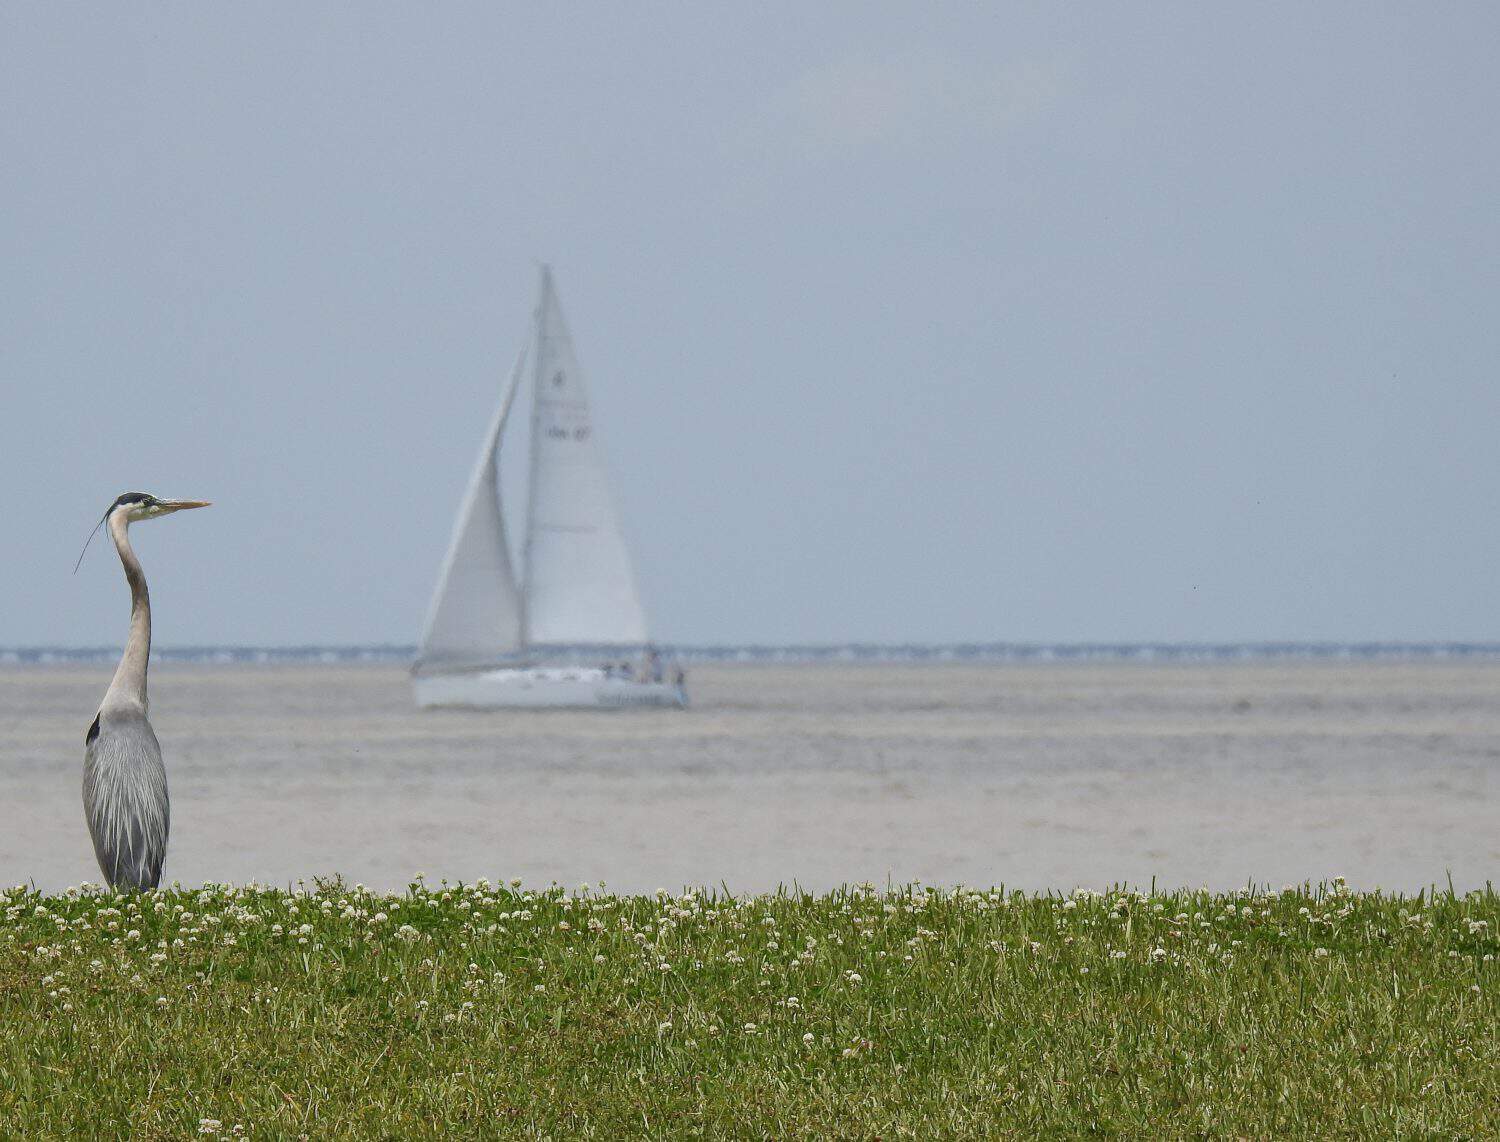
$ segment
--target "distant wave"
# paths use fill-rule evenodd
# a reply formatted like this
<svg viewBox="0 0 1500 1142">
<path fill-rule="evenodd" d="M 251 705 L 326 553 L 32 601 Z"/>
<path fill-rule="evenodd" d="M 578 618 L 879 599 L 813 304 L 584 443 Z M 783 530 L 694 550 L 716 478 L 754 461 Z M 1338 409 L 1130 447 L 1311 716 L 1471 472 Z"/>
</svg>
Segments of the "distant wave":
<svg viewBox="0 0 1500 1142">
<path fill-rule="evenodd" d="M 950 662 L 1224 662 L 1268 660 L 1353 661 L 1500 660 L 1500 643 L 1464 642 L 1404 643 L 1265 642 L 1261 643 L 1020 643 L 906 644 L 859 643 L 820 645 L 660 645 L 663 655 L 687 663 Z M 249 647 L 239 646 L 159 647 L 152 652 L 156 661 L 212 664 L 339 663 L 406 664 L 413 659 L 416 647 L 407 645 Z M 120 654 L 119 647 L 0 647 L 0 665 L 90 664 L 114 661 Z M 565 656 L 590 659 L 619 653 L 592 648 L 576 648 Z"/>
</svg>

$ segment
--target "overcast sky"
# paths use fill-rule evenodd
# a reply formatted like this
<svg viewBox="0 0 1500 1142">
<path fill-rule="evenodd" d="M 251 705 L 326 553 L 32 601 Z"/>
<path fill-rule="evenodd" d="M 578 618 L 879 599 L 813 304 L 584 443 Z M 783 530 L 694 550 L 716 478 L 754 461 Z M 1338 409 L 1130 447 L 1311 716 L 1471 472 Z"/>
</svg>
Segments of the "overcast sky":
<svg viewBox="0 0 1500 1142">
<path fill-rule="evenodd" d="M 0 645 L 107 644 L 123 640 L 128 594 L 107 543 L 69 575 L 80 544 L 113 496 L 127 489 L 215 500 L 215 508 L 136 528 L 165 644 L 414 642 L 474 452 L 532 308 L 537 258 L 555 265 L 656 635 L 667 641 L 1499 639 L 1500 86 L 1494 77 L 1500 13 L 1493 5 L 307 5 L 0 5 L 0 477 L 5 501 Z"/>
</svg>

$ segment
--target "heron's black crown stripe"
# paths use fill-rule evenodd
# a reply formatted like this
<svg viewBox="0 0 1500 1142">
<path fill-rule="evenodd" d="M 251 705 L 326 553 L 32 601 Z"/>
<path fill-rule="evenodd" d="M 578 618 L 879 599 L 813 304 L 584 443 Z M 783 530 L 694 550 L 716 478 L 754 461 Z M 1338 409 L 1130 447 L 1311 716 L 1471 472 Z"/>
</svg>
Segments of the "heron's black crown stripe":
<svg viewBox="0 0 1500 1142">
<path fill-rule="evenodd" d="M 86 745 L 91 745 L 98 736 L 100 731 L 100 715 L 96 714 L 96 716 L 89 728 L 86 737 Z"/>
<path fill-rule="evenodd" d="M 142 503 L 150 504 L 155 502 L 155 498 L 149 494 L 141 492 L 128 492 L 119 496 L 115 502 L 115 506 L 119 506 L 127 504 Z"/>
</svg>

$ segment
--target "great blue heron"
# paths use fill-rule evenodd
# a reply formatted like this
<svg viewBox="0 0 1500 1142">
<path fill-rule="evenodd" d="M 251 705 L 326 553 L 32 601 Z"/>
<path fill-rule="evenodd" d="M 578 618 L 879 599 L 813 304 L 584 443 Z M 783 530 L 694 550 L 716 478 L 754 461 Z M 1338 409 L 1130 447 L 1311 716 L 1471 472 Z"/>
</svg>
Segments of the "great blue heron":
<svg viewBox="0 0 1500 1142">
<path fill-rule="evenodd" d="M 139 491 L 120 495 L 98 524 L 107 527 L 122 563 L 132 598 L 130 627 L 124 653 L 87 734 L 83 779 L 83 804 L 96 855 L 106 882 L 115 889 L 138 890 L 155 888 L 159 883 L 169 830 L 169 804 L 166 777 L 159 745 L 148 719 L 147 676 L 151 637 L 151 613 L 146 578 L 128 538 L 129 524 L 208 504 L 202 501 L 164 500 Z"/>
</svg>

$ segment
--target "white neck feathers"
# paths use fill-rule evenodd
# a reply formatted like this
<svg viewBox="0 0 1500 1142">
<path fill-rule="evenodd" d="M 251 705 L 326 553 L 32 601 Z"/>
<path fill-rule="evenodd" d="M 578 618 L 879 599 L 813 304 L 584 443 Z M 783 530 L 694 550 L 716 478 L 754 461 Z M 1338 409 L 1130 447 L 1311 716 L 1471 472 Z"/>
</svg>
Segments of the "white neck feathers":
<svg viewBox="0 0 1500 1142">
<path fill-rule="evenodd" d="M 118 510 L 111 513 L 108 522 L 109 531 L 124 569 L 125 576 L 131 591 L 132 608 L 129 632 L 123 655 L 106 694 L 102 708 L 112 706 L 137 705 L 144 714 L 148 704 L 147 679 L 151 639 L 151 617 L 149 597 L 144 572 L 131 546 L 128 535 L 128 511 Z"/>
</svg>

